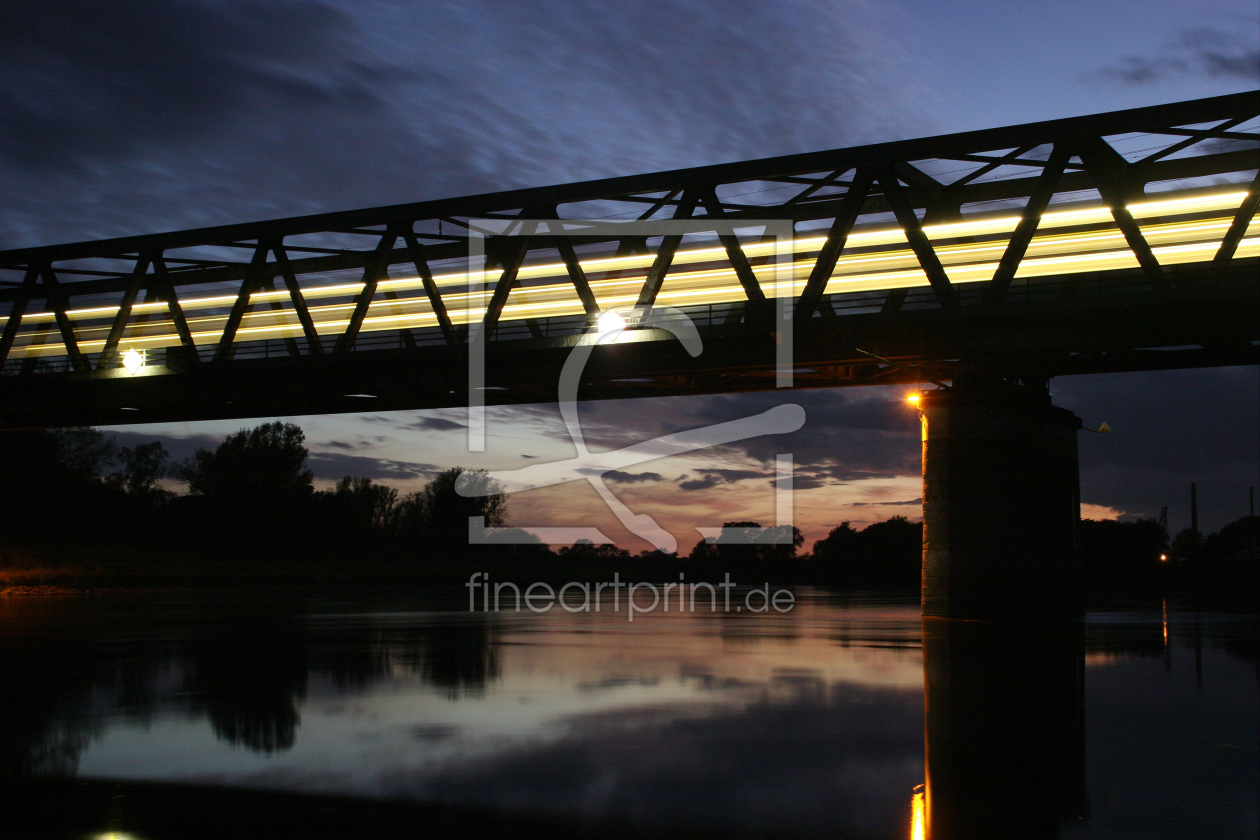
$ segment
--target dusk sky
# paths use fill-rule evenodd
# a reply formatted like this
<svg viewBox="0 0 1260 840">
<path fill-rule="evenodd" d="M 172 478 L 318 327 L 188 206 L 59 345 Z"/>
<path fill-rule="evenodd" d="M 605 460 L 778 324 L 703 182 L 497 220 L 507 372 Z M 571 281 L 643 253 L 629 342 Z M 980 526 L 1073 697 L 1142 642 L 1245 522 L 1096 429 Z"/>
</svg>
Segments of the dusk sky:
<svg viewBox="0 0 1260 840">
<path fill-rule="evenodd" d="M 739 160 L 991 127 L 1225 94 L 1260 87 L 1260 19 L 1254 2 L 936 2 L 841 0 L 618 2 L 413 3 L 262 0 L 135 2 L 9 2 L 0 17 L 0 249 L 349 209 Z M 788 400 L 802 405 L 808 420 L 798 433 L 645 464 L 617 477 L 616 492 L 635 512 L 650 514 L 675 533 L 684 552 L 699 538 L 693 526 L 749 519 L 772 523 L 774 455 L 791 451 L 797 464 L 796 516 L 809 544 L 844 519 L 859 524 L 920 512 L 919 428 L 902 386 L 593 403 L 584 406 L 583 424 L 592 445 L 623 446 L 665 433 L 756 413 Z M 1203 529 L 1211 530 L 1247 513 L 1247 486 L 1260 484 L 1260 370 L 1247 368 L 1062 378 L 1050 385 L 1056 400 L 1092 426 L 1108 421 L 1112 435 L 1081 434 L 1083 516 L 1156 516 L 1166 504 L 1173 532 L 1189 524 L 1189 482 L 1198 481 Z M 409 492 L 447 466 L 510 468 L 575 454 L 553 405 L 491 409 L 486 453 L 468 454 L 462 410 L 289 418 L 304 427 L 320 487 L 348 474 L 365 475 Z M 513 495 L 508 512 L 517 526 L 594 525 L 639 550 L 590 487 L 576 484 Z M 256 420 L 118 427 L 123 443 L 159 438 L 178 459 Z"/>
</svg>

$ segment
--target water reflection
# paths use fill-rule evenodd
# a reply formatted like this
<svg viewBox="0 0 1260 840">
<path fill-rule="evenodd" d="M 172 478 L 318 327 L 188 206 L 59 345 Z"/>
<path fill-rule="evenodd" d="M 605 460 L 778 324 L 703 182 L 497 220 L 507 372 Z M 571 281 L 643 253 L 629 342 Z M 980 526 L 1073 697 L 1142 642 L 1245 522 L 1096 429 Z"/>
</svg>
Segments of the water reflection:
<svg viewBox="0 0 1260 840">
<path fill-rule="evenodd" d="M 224 785 L 257 792 L 252 808 L 268 807 L 278 793 L 335 795 L 357 801 L 429 803 L 566 820 L 650 834 L 665 828 L 699 832 L 872 838 L 1105 837 L 1248 836 L 1260 755 L 1254 731 L 1260 640 L 1256 617 L 1154 602 L 1093 611 L 1084 623 L 1011 627 L 920 619 L 915 602 L 801 592 L 790 616 L 658 614 L 632 625 L 612 615 L 477 614 L 426 599 L 97 598 L 83 599 L 0 598 L 0 775 L 51 782 L 58 776 L 128 785 L 130 806 L 118 829 L 134 830 L 141 803 L 170 802 Z M 184 784 L 180 795 L 142 786 L 155 782 Z M 55 802 L 89 788 L 56 789 Z"/>
<path fill-rule="evenodd" d="M 1086 817 L 1084 711 L 1084 637 L 1081 623 L 1049 620 L 1019 624 L 925 618 L 923 624 L 926 738 L 926 836 L 932 840 L 955 840 L 959 838 L 1057 838 L 1063 821 Z"/>
</svg>

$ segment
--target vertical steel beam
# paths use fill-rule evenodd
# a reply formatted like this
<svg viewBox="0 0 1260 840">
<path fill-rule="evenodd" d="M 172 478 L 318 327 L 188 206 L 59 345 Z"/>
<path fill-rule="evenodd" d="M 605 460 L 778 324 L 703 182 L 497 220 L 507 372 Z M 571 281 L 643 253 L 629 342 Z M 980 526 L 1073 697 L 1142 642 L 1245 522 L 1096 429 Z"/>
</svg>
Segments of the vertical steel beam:
<svg viewBox="0 0 1260 840">
<path fill-rule="evenodd" d="M 323 349 L 320 338 L 284 246 L 282 238 L 271 242 L 271 249 L 275 256 L 277 264 L 302 328 L 310 355 L 322 355 Z"/>
<path fill-rule="evenodd" d="M 843 199 L 813 268 L 803 290 L 796 303 L 795 318 L 800 321 L 811 319 L 818 307 L 839 256 L 843 250 L 850 232 L 860 214 L 873 179 L 871 171 L 866 168 L 860 168 L 855 173 L 850 187 Z"/>
<path fill-rule="evenodd" d="M 764 301 L 766 297 L 731 225 L 723 223 L 725 212 L 714 188 L 709 188 L 702 194 L 702 200 L 708 215 L 717 221 L 716 231 L 749 301 L 758 302 Z"/>
<path fill-rule="evenodd" d="M 999 302 L 1004 298 L 1039 224 L 1041 218 L 1061 177 L 1071 153 L 1065 144 L 1059 143 L 1054 146 L 1046 165 L 1037 179 L 1019 222 L 1011 237 L 986 291 L 986 299 L 991 302 Z"/>
<path fill-rule="evenodd" d="M 139 254 L 137 259 L 130 283 L 121 300 L 119 309 L 113 321 L 97 363 L 97 370 L 107 369 L 114 361 L 118 346 L 127 326 L 136 299 L 146 280 L 150 260 L 145 254 Z"/>
<path fill-rule="evenodd" d="M 453 325 L 440 292 L 433 278 L 424 248 L 418 241 L 410 225 L 403 230 L 403 236 L 411 259 L 423 283 L 425 291 L 447 344 L 459 344 L 459 335 Z"/>
<path fill-rule="evenodd" d="M 10 309 L 3 332 L 0 336 L 0 367 L 6 362 L 20 327 L 22 319 L 39 275 L 39 267 L 30 265 L 27 270 L 17 296 Z"/>
<path fill-rule="evenodd" d="M 50 265 L 45 264 L 41 273 L 43 278 L 47 301 L 54 311 L 54 316 L 68 356 L 76 372 L 90 370 L 89 362 L 79 349 L 72 324 L 67 314 L 68 298 L 57 279 Z"/>
<path fill-rule="evenodd" d="M 1134 189 L 1127 179 L 1128 165 L 1124 158 L 1099 136 L 1083 142 L 1078 152 L 1087 171 L 1093 179 L 1104 203 L 1110 207 L 1113 217 L 1153 288 L 1159 290 L 1169 289 L 1170 285 L 1159 262 L 1155 257 L 1138 224 L 1126 206 Z"/>
<path fill-rule="evenodd" d="M 905 232 L 908 241 L 926 275 L 940 305 L 944 308 L 953 308 L 959 306 L 958 297 L 931 244 L 899 183 L 896 175 L 889 169 L 882 173 L 879 180 L 885 196 L 899 224 Z"/>
<path fill-rule="evenodd" d="M 676 250 L 682 239 L 682 235 L 670 235 L 663 238 L 653 263 L 648 273 L 636 304 L 639 307 L 651 307 L 654 303 L 672 263 Z M 694 190 L 689 190 L 684 193 L 677 206 L 673 218 L 677 220 L 687 219 L 691 217 L 698 202 Z"/>
</svg>

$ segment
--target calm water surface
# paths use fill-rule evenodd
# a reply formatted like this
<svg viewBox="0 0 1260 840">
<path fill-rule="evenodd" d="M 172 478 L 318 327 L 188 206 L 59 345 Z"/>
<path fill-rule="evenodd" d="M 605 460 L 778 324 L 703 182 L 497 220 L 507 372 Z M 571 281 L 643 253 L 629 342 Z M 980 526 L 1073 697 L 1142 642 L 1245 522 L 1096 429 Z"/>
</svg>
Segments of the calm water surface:
<svg viewBox="0 0 1260 840">
<path fill-rule="evenodd" d="M 169 783 L 475 806 L 642 830 L 876 838 L 980 836 L 988 819 L 1018 820 L 1024 837 L 1101 838 L 1257 838 L 1260 834 L 1260 625 L 1256 617 L 1149 599 L 1092 609 L 1083 624 L 1054 630 L 922 623 L 916 601 L 798 591 L 796 609 L 783 615 L 653 613 L 628 623 L 625 613 L 468 613 L 466 602 L 419 597 L 165 596 L 103 598 L 0 597 L 0 784 L 23 777 Z"/>
</svg>

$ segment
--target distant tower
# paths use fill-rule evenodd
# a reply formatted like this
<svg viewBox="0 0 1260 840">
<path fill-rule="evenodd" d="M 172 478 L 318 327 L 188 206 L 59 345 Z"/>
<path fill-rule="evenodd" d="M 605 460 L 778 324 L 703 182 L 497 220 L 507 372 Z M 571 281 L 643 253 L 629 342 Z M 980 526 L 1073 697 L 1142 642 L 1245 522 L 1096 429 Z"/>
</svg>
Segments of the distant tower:
<svg viewBox="0 0 1260 840">
<path fill-rule="evenodd" d="M 1196 483 L 1192 482 L 1190 486 L 1191 522 L 1191 530 L 1197 535 L 1199 531 L 1197 499 L 1197 490 Z"/>
</svg>

